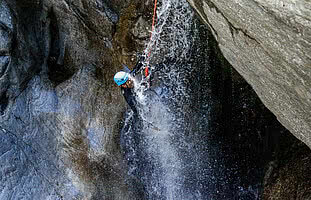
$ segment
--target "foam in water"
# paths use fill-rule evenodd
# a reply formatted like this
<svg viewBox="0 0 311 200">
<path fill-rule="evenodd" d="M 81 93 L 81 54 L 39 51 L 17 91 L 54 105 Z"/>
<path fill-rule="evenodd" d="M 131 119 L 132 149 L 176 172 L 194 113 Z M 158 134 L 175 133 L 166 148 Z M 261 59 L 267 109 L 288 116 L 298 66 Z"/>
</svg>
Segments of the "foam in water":
<svg viewBox="0 0 311 200">
<path fill-rule="evenodd" d="M 193 13 L 185 0 L 163 0 L 158 3 L 157 23 L 151 39 L 145 52 L 145 56 L 151 54 L 145 64 L 151 67 L 153 77 L 151 89 L 147 89 L 135 81 L 139 115 L 128 113 L 121 137 L 121 141 L 129 167 L 129 175 L 134 177 L 141 182 L 145 189 L 146 199 L 159 200 L 242 199 L 257 195 L 256 187 L 245 188 L 239 185 L 232 175 L 235 171 L 225 158 L 229 156 L 222 152 L 221 137 L 217 135 L 217 131 L 213 134 L 210 118 L 215 111 L 211 111 L 214 103 L 207 90 L 211 83 L 208 76 L 211 71 L 208 45 L 197 45 L 207 40 L 209 36 L 198 36 L 202 33 L 194 19 Z M 153 66 L 157 66 L 161 64 L 162 68 L 156 73 Z M 213 124 L 213 128 L 217 125 Z"/>
<path fill-rule="evenodd" d="M 126 137 L 130 137 L 127 141 L 129 148 L 128 158 L 137 164 L 131 164 L 129 173 L 140 177 L 146 189 L 148 199 L 199 199 L 200 191 L 190 191 L 185 188 L 184 182 L 186 182 L 184 173 L 185 167 L 184 162 L 181 157 L 179 150 L 174 143 L 175 137 L 180 133 L 176 132 L 178 124 L 183 124 L 182 120 L 175 115 L 178 111 L 168 104 L 179 102 L 182 99 L 186 100 L 188 95 L 184 84 L 186 74 L 191 71 L 191 67 L 179 61 L 186 60 L 191 50 L 191 46 L 192 38 L 190 34 L 193 14 L 185 0 L 163 0 L 159 5 L 157 13 L 157 22 L 155 30 L 145 52 L 146 56 L 151 50 L 151 54 L 147 65 L 162 62 L 169 59 L 169 63 L 158 78 L 163 82 L 168 91 L 166 98 L 162 98 L 152 92 L 148 92 L 135 81 L 137 99 L 140 105 L 139 113 L 143 124 L 133 133 L 134 125 Z M 134 116 L 131 114 L 125 123 L 130 123 L 129 118 Z M 188 141 L 183 141 L 187 145 Z M 173 98 L 173 102 L 169 100 Z M 136 147 L 131 145 L 137 145 Z"/>
<path fill-rule="evenodd" d="M 133 176 L 141 182 L 144 187 L 147 199 L 164 200 L 236 199 L 237 196 L 247 196 L 253 189 L 238 188 L 236 183 L 230 179 L 231 169 L 227 169 L 227 164 L 224 160 L 224 155 L 219 144 L 220 138 L 215 139 L 209 129 L 210 108 L 212 104 L 207 90 L 209 85 L 209 58 L 203 53 L 209 51 L 207 46 L 199 46 L 202 37 L 198 37 L 200 32 L 196 26 L 193 14 L 186 0 L 164 0 L 159 2 L 157 14 L 157 23 L 151 39 L 145 52 L 145 56 L 151 52 L 151 56 L 146 60 L 146 65 L 151 67 L 153 77 L 151 89 L 147 89 L 135 81 L 139 115 L 131 113 L 126 120 L 121 138 L 129 167 L 129 175 Z M 159 63 L 163 67 L 155 73 L 154 66 L 158 66 Z M 197 50 L 198 47 L 206 48 Z M 203 38 L 205 42 L 207 37 Z"/>
</svg>

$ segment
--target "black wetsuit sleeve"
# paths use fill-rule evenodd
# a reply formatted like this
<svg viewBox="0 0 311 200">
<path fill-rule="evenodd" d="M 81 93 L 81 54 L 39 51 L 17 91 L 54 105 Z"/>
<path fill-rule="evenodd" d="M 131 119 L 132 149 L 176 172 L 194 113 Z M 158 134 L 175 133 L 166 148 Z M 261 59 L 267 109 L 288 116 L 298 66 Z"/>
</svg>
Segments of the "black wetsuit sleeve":
<svg viewBox="0 0 311 200">
<path fill-rule="evenodd" d="M 126 101 L 135 114 L 137 114 L 137 107 L 136 109 L 137 104 L 136 99 L 133 92 L 133 89 L 129 88 L 121 88 L 121 91 Z"/>
</svg>

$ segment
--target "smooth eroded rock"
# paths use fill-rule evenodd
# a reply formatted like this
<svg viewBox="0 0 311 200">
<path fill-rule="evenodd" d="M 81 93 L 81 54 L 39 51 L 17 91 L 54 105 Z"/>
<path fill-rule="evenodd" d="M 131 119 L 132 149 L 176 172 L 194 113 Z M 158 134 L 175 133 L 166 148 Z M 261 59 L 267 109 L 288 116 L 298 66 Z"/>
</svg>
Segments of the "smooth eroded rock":
<svg viewBox="0 0 311 200">
<path fill-rule="evenodd" d="M 79 1 L 67 0 L 35 0 L 25 1 L 5 0 L 0 2 L 0 142 L 0 199 L 29 199 L 34 200 L 53 199 L 142 199 L 138 191 L 130 191 L 119 145 L 119 134 L 122 114 L 126 109 L 126 104 L 118 88 L 113 81 L 113 74 L 122 68 L 122 64 L 125 59 L 130 66 L 130 59 L 137 50 L 135 45 L 143 41 L 136 42 L 130 33 L 139 18 L 132 18 L 126 13 L 130 9 L 132 13 L 141 17 L 148 13 L 149 7 L 137 1 L 119 1 L 83 0 Z M 124 46 L 120 47 L 116 43 L 125 43 L 130 40 L 135 47 L 128 53 Z M 129 22 L 121 26 L 120 21 Z"/>
<path fill-rule="evenodd" d="M 251 85 L 265 105 L 275 114 L 280 122 L 287 128 L 299 139 L 311 147 L 311 119 L 310 115 L 311 105 L 311 93 L 310 89 L 311 83 L 311 39 L 310 35 L 311 29 L 311 2 L 306 0 L 302 1 L 295 1 L 283 0 L 270 2 L 258 0 L 245 1 L 229 0 L 188 0 L 189 2 L 201 17 L 204 22 L 209 26 L 221 49 L 225 57 L 232 65 L 246 80 Z"/>
</svg>

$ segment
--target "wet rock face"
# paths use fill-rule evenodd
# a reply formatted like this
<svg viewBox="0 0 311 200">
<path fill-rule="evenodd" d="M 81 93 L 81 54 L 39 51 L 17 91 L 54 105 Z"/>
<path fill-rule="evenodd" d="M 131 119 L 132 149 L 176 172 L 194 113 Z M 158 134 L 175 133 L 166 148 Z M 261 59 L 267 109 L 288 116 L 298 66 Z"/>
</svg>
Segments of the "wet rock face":
<svg viewBox="0 0 311 200">
<path fill-rule="evenodd" d="M 266 200 L 279 199 L 298 199 L 305 200 L 311 198 L 311 171 L 309 166 L 311 165 L 311 156 L 310 149 L 305 145 L 292 136 L 290 137 L 283 137 L 281 140 L 283 144 L 279 147 L 281 151 L 276 154 L 277 159 L 272 162 L 268 165 L 268 170 L 266 171 L 264 183 L 264 189 L 262 199 Z"/>
<path fill-rule="evenodd" d="M 121 69 L 121 62 L 130 65 L 135 62 L 135 52 L 142 49 L 142 39 L 137 42 L 131 34 L 139 17 L 141 22 L 145 17 L 142 13 L 149 13 L 148 7 L 138 1 L 124 1 L 86 0 L 76 1 L 68 0 L 44 1 L 38 0 L 28 1 L 2 0 L 0 4 L 0 161 L 0 199 L 106 199 L 142 199 L 138 191 L 130 191 L 125 180 L 136 183 L 126 178 L 119 148 L 119 138 L 120 121 L 125 110 L 125 102 L 119 92 L 119 88 L 115 87 L 112 78 L 115 72 Z M 138 15 L 132 18 L 125 14 L 128 8 Z M 127 40 L 130 47 L 135 45 L 135 50 L 122 46 Z M 128 21 L 126 25 L 119 23 Z"/>
<path fill-rule="evenodd" d="M 2 115 L 8 104 L 8 98 L 6 92 L 6 91 L 8 87 L 8 80 L 7 71 L 10 60 L 10 53 L 12 38 L 12 31 L 13 27 L 12 26 L 11 17 L 7 6 L 3 4 L 1 9 L 3 14 L 1 15 L 0 16 L 0 22 L 1 20 L 0 27 L 0 75 L 1 79 L 0 84 L 0 98 L 1 96 L 0 105 L 0 114 Z"/>
<path fill-rule="evenodd" d="M 311 79 L 311 60 L 310 56 L 311 52 L 311 16 L 310 12 L 311 4 L 309 1 L 289 1 L 285 0 L 269 2 L 259 0 L 245 1 L 188 0 L 211 30 L 219 45 L 225 57 L 233 66 L 246 80 L 254 89 L 263 102 L 277 117 L 280 122 L 287 128 L 299 139 L 311 147 L 310 111 L 311 105 L 310 101 L 311 95 L 310 91 Z"/>
</svg>

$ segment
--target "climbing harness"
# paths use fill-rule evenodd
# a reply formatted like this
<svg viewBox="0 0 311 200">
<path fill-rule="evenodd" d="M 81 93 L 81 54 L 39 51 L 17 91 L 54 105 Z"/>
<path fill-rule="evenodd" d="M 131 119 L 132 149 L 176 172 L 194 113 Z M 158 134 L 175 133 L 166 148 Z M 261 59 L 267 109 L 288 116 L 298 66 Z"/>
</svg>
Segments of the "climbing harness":
<svg viewBox="0 0 311 200">
<path fill-rule="evenodd" d="M 150 35 L 150 42 L 152 38 L 152 34 L 155 28 L 155 22 L 156 14 L 157 4 L 157 0 L 155 0 L 154 5 L 153 16 L 152 25 L 152 29 Z M 149 72 L 149 66 L 146 66 L 144 70 L 145 76 L 145 77 L 149 77 L 150 73 Z M 149 58 L 151 54 L 151 50 L 150 50 L 147 56 L 147 58 Z"/>
</svg>

